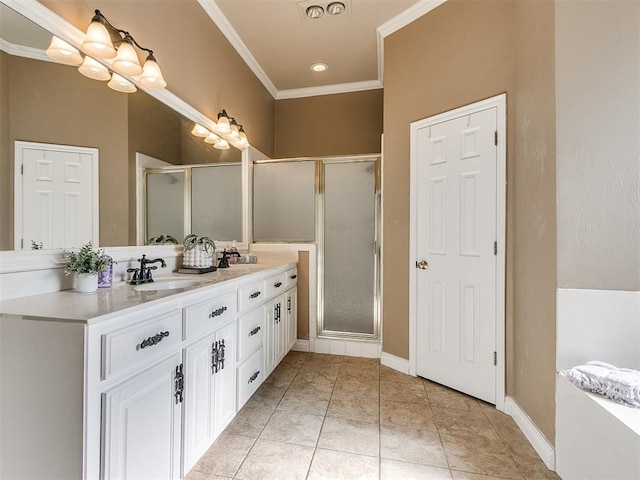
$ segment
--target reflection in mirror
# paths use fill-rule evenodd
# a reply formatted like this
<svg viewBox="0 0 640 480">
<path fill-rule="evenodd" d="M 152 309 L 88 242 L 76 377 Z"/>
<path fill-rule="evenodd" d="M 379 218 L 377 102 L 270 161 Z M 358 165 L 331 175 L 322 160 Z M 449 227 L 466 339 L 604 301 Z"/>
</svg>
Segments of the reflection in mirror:
<svg viewBox="0 0 640 480">
<path fill-rule="evenodd" d="M 153 244 L 153 239 L 172 237 L 180 241 L 189 234 L 193 233 L 200 237 L 208 237 L 217 242 L 242 242 L 241 220 L 242 216 L 242 191 L 235 187 L 241 180 L 242 171 L 241 164 L 217 164 L 215 165 L 193 165 L 178 169 L 174 167 L 146 168 L 144 172 L 144 184 L 146 204 L 145 218 L 143 227 L 146 233 L 145 242 Z"/>
<path fill-rule="evenodd" d="M 241 153 L 238 149 L 218 150 L 190 134 L 194 123 L 142 91 L 132 94 L 115 93 L 102 82 L 88 79 L 78 73 L 76 68 L 51 62 L 44 53 L 51 38 L 50 34 L 0 3 L 0 35 L 12 34 L 6 41 L 0 40 L 0 250 L 12 250 L 21 246 L 14 244 L 14 143 L 20 141 L 97 148 L 99 153 L 99 246 L 115 246 L 136 245 L 140 236 L 137 231 L 136 154 L 143 153 L 173 165 L 241 163 Z M 240 194 L 242 188 L 239 176 L 236 184 L 226 186 Z M 201 213 L 194 210 L 194 218 L 207 219 L 211 209 Z M 242 230 L 242 215 L 237 215 L 237 228 Z M 25 51 L 31 58 L 23 57 Z M 26 44 L 28 49 L 19 47 Z"/>
</svg>

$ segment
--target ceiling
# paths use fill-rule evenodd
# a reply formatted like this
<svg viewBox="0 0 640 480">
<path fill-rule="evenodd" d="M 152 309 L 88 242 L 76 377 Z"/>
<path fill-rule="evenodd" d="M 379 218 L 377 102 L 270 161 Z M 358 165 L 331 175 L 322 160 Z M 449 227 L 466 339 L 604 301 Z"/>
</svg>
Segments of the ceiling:
<svg viewBox="0 0 640 480">
<path fill-rule="evenodd" d="M 275 98 L 288 98 L 340 92 L 363 90 L 382 87 L 380 35 L 385 36 L 425 12 L 420 9 L 425 0 L 339 0 L 347 6 L 345 12 L 339 15 L 330 15 L 325 7 L 333 0 L 197 0 L 240 53 L 248 64 Z M 319 5 L 325 8 L 325 13 L 317 19 L 310 19 L 304 13 L 309 5 Z M 326 71 L 318 73 L 311 70 L 311 65 L 318 62 L 329 65 Z M 376 30 L 381 27 L 382 34 Z"/>
</svg>

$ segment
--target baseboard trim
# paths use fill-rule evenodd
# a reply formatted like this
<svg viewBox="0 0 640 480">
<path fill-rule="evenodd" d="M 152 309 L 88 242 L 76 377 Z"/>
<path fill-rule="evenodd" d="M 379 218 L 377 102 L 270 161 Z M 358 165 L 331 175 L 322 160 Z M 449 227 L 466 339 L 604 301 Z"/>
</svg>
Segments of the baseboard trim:
<svg viewBox="0 0 640 480">
<path fill-rule="evenodd" d="M 298 339 L 295 343 L 292 348 L 293 351 L 308 352 L 310 352 L 310 344 L 309 340 L 305 340 Z"/>
<path fill-rule="evenodd" d="M 507 396 L 505 399 L 505 413 L 511 416 L 517 425 L 531 444 L 549 470 L 555 471 L 555 451 L 553 445 L 550 444 L 544 435 L 537 427 L 526 413 L 518 404 L 514 398 Z"/>
<path fill-rule="evenodd" d="M 409 360 L 399 357 L 393 355 L 385 352 L 381 352 L 380 359 L 381 364 L 405 374 L 409 375 Z"/>
</svg>

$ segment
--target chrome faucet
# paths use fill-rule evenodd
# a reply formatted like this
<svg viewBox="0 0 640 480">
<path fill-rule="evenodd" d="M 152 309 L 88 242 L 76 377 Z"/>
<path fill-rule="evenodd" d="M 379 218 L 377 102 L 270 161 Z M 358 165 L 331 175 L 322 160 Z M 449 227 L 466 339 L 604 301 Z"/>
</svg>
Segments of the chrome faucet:
<svg viewBox="0 0 640 480">
<path fill-rule="evenodd" d="M 157 266 L 148 266 L 151 264 L 160 262 L 162 268 L 166 268 L 166 262 L 162 258 L 158 258 L 153 260 L 147 260 L 146 255 L 142 255 L 142 258 L 138 259 L 138 262 L 140 262 L 140 267 L 127 269 L 127 273 L 133 273 L 132 279 L 129 283 L 132 285 L 137 285 L 145 283 L 149 283 L 153 282 L 152 274 L 152 270 L 157 269 Z"/>
</svg>

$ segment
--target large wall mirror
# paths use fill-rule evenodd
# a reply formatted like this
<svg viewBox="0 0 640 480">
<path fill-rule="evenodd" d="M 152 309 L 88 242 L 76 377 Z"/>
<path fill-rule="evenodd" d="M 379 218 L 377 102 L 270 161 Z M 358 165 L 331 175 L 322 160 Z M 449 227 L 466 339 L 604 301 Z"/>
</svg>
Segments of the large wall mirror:
<svg viewBox="0 0 640 480">
<path fill-rule="evenodd" d="M 106 83 L 88 79 L 78 73 L 76 68 L 47 61 L 44 51 L 50 42 L 52 34 L 0 2 L 0 131 L 0 250 L 14 250 L 22 248 L 14 240 L 15 176 L 15 145 L 17 141 L 92 148 L 99 152 L 98 181 L 99 246 L 129 246 L 146 244 L 148 240 L 140 230 L 140 156 L 150 157 L 170 166 L 236 165 L 231 176 L 228 169 L 207 169 L 205 174 L 196 174 L 193 189 L 203 189 L 193 194 L 198 200 L 192 203 L 193 210 L 189 212 L 195 226 L 206 225 L 209 230 L 205 233 L 216 240 L 216 227 L 212 214 L 212 206 L 222 205 L 215 196 L 219 190 L 221 196 L 234 192 L 242 200 L 242 152 L 236 149 L 218 150 L 190 133 L 197 118 L 187 118 L 143 91 L 130 94 L 116 92 L 107 87 Z M 215 220 L 229 222 L 219 229 L 225 236 L 240 235 L 234 240 L 243 241 L 243 215 L 228 215 L 218 208 Z M 220 182 L 215 177 L 217 171 L 226 174 Z M 222 181 L 226 190 L 215 189 Z M 40 239 L 24 239 L 28 249 L 30 241 Z"/>
</svg>

